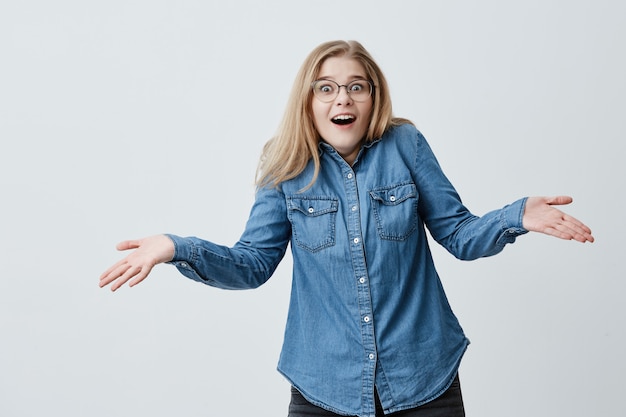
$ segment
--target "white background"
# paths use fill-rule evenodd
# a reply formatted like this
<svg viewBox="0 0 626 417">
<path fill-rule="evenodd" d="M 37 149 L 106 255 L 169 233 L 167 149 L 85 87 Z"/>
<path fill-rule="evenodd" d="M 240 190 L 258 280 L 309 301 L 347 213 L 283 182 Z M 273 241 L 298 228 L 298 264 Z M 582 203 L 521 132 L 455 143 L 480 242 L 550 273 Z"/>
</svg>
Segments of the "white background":
<svg viewBox="0 0 626 417">
<path fill-rule="evenodd" d="M 384 69 L 391 87 L 395 114 L 412 119 L 429 140 L 442 165 L 466 203 L 478 215 L 526 195 L 571 194 L 576 200 L 566 210 L 591 225 L 598 242 L 583 245 L 534 234 L 524 236 L 497 257 L 470 262 L 457 261 L 438 247 L 432 248 L 449 298 L 472 343 L 462 365 L 461 375 L 468 416 L 622 416 L 626 343 L 624 295 L 624 160 L 623 141 L 626 128 L 626 8 L 621 1 L 339 1 L 27 1 L 3 1 L 0 7 L 0 385 L 0 415 L 11 417 L 48 415 L 79 416 L 286 416 L 289 386 L 275 370 L 288 304 L 291 259 L 287 257 L 273 278 L 257 291 L 219 291 L 185 279 L 172 266 L 159 266 L 143 285 L 114 293 L 96 286 L 100 273 L 122 256 L 113 249 L 119 240 L 165 232 L 202 237 L 230 245 L 240 236 L 252 201 L 254 173 L 261 148 L 276 129 L 297 70 L 308 52 L 321 42 L 334 39 L 359 39 Z"/>
</svg>

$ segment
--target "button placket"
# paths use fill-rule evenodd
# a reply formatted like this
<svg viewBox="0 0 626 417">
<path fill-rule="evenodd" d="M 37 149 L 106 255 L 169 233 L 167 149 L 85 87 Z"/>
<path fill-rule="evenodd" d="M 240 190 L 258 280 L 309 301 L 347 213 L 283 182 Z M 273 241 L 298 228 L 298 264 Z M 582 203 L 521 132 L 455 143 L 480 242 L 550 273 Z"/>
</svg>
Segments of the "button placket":
<svg viewBox="0 0 626 417">
<path fill-rule="evenodd" d="M 361 208 L 355 172 L 346 170 L 344 174 L 344 184 L 347 197 L 348 234 L 351 244 L 349 250 L 353 262 L 358 302 L 359 317 L 355 319 L 360 320 L 360 327 L 364 349 L 366 353 L 364 358 L 365 364 L 363 386 L 363 393 L 372 393 L 374 389 L 375 373 L 377 356 L 373 322 L 373 309 L 368 278 L 362 227 Z M 366 401 L 371 401 L 368 394 L 363 394 L 368 396 Z"/>
</svg>

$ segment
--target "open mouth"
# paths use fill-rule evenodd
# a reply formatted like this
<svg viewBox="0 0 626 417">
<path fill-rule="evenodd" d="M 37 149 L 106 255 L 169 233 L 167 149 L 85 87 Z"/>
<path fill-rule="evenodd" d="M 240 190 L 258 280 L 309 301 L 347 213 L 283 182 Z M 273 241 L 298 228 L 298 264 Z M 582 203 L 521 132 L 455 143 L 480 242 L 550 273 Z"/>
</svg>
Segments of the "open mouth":
<svg viewBox="0 0 626 417">
<path fill-rule="evenodd" d="M 352 123 L 355 121 L 355 117 L 351 115 L 339 115 L 335 117 L 330 120 L 335 124 L 340 125 L 347 125 Z"/>
</svg>

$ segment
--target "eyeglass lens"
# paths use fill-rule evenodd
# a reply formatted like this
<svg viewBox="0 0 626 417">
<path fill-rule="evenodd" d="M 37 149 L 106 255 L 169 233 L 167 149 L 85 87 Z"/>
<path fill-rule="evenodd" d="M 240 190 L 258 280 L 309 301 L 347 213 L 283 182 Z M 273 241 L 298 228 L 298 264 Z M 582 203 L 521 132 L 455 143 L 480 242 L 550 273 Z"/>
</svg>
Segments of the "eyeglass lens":
<svg viewBox="0 0 626 417">
<path fill-rule="evenodd" d="M 371 94 L 372 86 L 367 80 L 357 80 L 353 81 L 347 85 L 341 85 L 331 80 L 318 80 L 313 83 L 313 90 L 316 97 L 322 101 L 327 102 L 335 100 L 339 93 L 341 87 L 345 87 L 348 94 L 354 101 L 365 101 Z"/>
</svg>

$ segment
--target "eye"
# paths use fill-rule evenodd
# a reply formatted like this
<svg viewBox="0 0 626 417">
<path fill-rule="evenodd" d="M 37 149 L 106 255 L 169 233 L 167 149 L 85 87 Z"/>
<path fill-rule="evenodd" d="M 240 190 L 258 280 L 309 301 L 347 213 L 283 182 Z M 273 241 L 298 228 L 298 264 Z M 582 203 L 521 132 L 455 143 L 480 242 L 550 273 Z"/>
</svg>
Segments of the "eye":
<svg viewBox="0 0 626 417">
<path fill-rule="evenodd" d="M 361 82 L 356 82 L 351 84 L 350 85 L 350 91 L 353 92 L 357 92 L 355 93 L 361 92 L 364 90 L 364 86 L 363 85 Z"/>
<path fill-rule="evenodd" d="M 352 94 L 361 95 L 368 95 L 370 92 L 370 85 L 367 81 L 363 80 L 358 80 L 351 82 L 348 88 L 349 88 L 349 92 Z"/>
<path fill-rule="evenodd" d="M 320 81 L 316 83 L 315 88 L 319 93 L 325 94 L 325 95 L 334 93 L 336 86 L 335 86 L 331 83 L 323 81 Z"/>
</svg>

